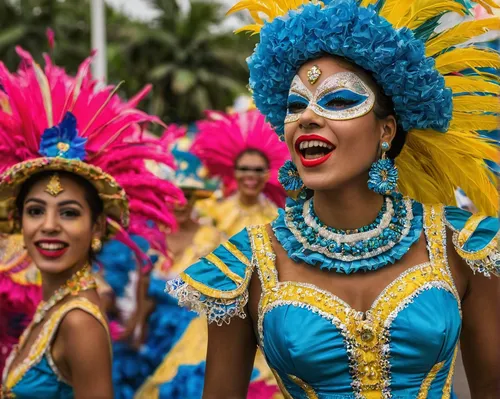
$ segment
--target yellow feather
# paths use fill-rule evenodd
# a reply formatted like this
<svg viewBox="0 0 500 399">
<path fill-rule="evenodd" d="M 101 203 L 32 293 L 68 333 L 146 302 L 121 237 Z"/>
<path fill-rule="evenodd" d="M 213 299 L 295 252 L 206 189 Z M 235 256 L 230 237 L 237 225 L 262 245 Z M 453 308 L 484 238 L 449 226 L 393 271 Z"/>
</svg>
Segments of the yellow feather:
<svg viewBox="0 0 500 399">
<path fill-rule="evenodd" d="M 362 0 L 360 4 L 363 7 L 368 7 L 370 5 L 375 4 L 379 1 L 377 0 Z"/>
<path fill-rule="evenodd" d="M 461 15 L 465 15 L 467 10 L 465 6 L 459 2 L 452 0 L 415 0 L 412 4 L 409 12 L 404 17 L 397 21 L 395 26 L 399 28 L 405 26 L 413 30 L 417 28 L 427 21 L 446 12 L 455 12 Z"/>
<path fill-rule="evenodd" d="M 426 45 L 426 56 L 432 56 L 444 50 L 465 42 L 490 30 L 500 29 L 500 18 L 496 17 L 497 18 L 490 18 L 481 20 L 464 22 L 448 30 L 443 32 L 429 40 Z"/>
<path fill-rule="evenodd" d="M 500 85 L 491 82 L 481 77 L 469 76 L 459 76 L 451 75 L 449 76 L 445 76 L 445 85 L 450 88 L 454 94 L 459 93 L 471 93 L 475 92 L 490 93 L 500 95 Z"/>
<path fill-rule="evenodd" d="M 258 13 L 264 14 L 266 21 L 270 22 L 278 17 L 286 15 L 289 11 L 297 9 L 302 5 L 309 3 L 309 0 L 241 0 L 232 7 L 227 13 L 229 15 L 244 10 L 248 10 L 255 22 L 255 23 L 243 27 L 237 30 L 237 32 L 247 31 L 255 33 L 258 33 L 264 24 L 263 19 L 258 16 Z"/>
<path fill-rule="evenodd" d="M 458 48 L 442 54 L 436 58 L 436 68 L 441 74 L 445 74 L 464 70 L 470 68 L 490 67 L 491 68 L 500 68 L 500 59 L 499 54 L 493 51 L 471 47 L 467 48 Z"/>
<path fill-rule="evenodd" d="M 486 130 L 490 131 L 498 129 L 499 125 L 499 119 L 494 115 L 483 115 L 466 113 L 462 112 L 454 111 L 452 117 L 450 124 L 450 130 L 473 131 Z"/>
<path fill-rule="evenodd" d="M 401 154 L 396 160 L 400 173 L 400 188 L 403 193 L 412 197 L 423 203 L 441 202 L 447 205 L 455 205 L 454 189 L 461 186 L 481 212 L 491 215 L 496 215 L 498 210 L 498 193 L 496 189 L 497 179 L 484 163 L 483 159 L 498 160 L 498 150 L 494 145 L 473 133 L 459 132 L 451 130 L 444 134 L 433 130 L 411 130 L 408 136 L 406 144 Z"/>
<path fill-rule="evenodd" d="M 379 15 L 387 19 L 390 23 L 394 25 L 395 21 L 400 20 L 407 13 L 411 6 L 414 0 L 386 0 L 380 10 Z"/>
<path fill-rule="evenodd" d="M 453 97 L 453 107 L 454 111 L 461 112 L 481 113 L 488 112 L 499 112 L 500 106 L 499 98 L 495 96 L 486 96 L 468 95 L 459 96 Z"/>
<path fill-rule="evenodd" d="M 500 5 L 496 2 L 493 0 L 475 0 L 475 3 L 482 6 L 489 14 L 493 15 L 494 13 L 493 8 L 500 8 Z"/>
</svg>

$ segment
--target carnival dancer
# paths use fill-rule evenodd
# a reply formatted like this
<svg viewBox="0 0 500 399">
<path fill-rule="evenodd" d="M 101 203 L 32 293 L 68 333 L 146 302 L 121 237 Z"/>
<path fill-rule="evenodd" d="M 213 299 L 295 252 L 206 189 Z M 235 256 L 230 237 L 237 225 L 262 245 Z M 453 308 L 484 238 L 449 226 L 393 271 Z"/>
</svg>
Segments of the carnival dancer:
<svg viewBox="0 0 500 399">
<path fill-rule="evenodd" d="M 278 169 L 288 157 L 286 146 L 271 134 L 272 130 L 271 126 L 265 122 L 264 116 L 257 110 L 229 114 L 213 111 L 206 112 L 207 118 L 197 123 L 198 132 L 192 150 L 207 167 L 211 176 L 218 176 L 221 180 L 225 194 L 223 200 L 209 199 L 198 203 L 196 208 L 202 216 L 206 216 L 212 219 L 216 227 L 229 238 L 248 225 L 269 223 L 277 216 L 277 206 L 283 206 L 285 194 L 277 179 Z"/>
<path fill-rule="evenodd" d="M 499 398 L 498 371 L 500 364 L 499 279 L 500 272 L 497 177 L 489 167 L 498 162 L 498 145 L 483 132 L 498 129 L 498 77 L 488 69 L 500 67 L 499 53 L 474 47 L 470 41 L 485 31 L 487 20 L 465 22 L 438 32 L 440 18 L 448 12 L 470 13 L 468 1 L 378 0 L 293 1 L 247 0 L 239 2 L 232 11 L 249 9 L 256 23 L 243 29 L 260 33 L 260 42 L 249 59 L 250 83 L 256 105 L 288 146 L 292 159 L 281 169 L 280 179 L 286 189 L 296 194 L 272 225 L 248 227 L 169 283 L 169 290 L 181 303 L 207 315 L 210 323 L 204 399 L 245 398 L 256 344 L 260 346 L 286 398 L 450 398 L 459 339 L 473 399 Z M 455 207 L 454 188 L 461 187 L 478 209 L 476 216 Z M 487 8 L 496 7 L 492 1 L 477 1 Z"/>
<path fill-rule="evenodd" d="M 169 215 L 169 205 L 180 198 L 172 185 L 157 178 L 145 168 L 144 159 L 170 162 L 160 147 L 138 136 L 138 124 L 159 121 L 154 117 L 134 109 L 143 92 L 126 104 L 120 101 L 113 86 L 99 89 L 89 73 L 91 57 L 83 62 L 75 78 L 71 79 L 47 58 L 45 70 L 36 64 L 28 53 L 18 48 L 22 61 L 20 70 L 13 75 L 0 63 L 0 80 L 9 102 L 0 109 L 0 201 L 8 210 L 7 224 L 11 223 L 13 233 L 21 231 L 27 251 L 42 276 L 42 300 L 31 323 L 21 336 L 19 344 L 11 353 L 4 369 L 1 392 L 4 398 L 113 398 L 110 342 L 107 322 L 99 307 L 100 303 L 90 264 L 105 240 L 115 234 L 127 241 L 125 226 L 145 236 L 172 228 L 176 222 Z"/>
</svg>

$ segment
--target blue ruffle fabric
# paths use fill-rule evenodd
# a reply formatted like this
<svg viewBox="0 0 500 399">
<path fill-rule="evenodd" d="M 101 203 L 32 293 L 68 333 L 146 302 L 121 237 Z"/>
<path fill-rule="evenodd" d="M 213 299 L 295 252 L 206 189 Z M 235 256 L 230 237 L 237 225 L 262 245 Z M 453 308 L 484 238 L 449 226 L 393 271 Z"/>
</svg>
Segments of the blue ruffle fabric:
<svg viewBox="0 0 500 399">
<path fill-rule="evenodd" d="M 177 372 L 173 379 L 160 385 L 159 388 L 159 395 L 158 399 L 200 399 L 202 398 L 206 365 L 204 361 L 196 365 L 180 365 Z M 254 368 L 250 381 L 254 381 L 259 375 L 258 370 Z"/>
<path fill-rule="evenodd" d="M 104 268 L 104 277 L 106 281 L 112 288 L 116 296 L 121 297 L 124 295 L 124 291 L 129 282 L 129 273 L 137 269 L 137 262 L 133 251 L 125 244 L 117 240 L 111 240 L 106 243 L 96 257 L 97 263 Z M 132 239 L 144 253 L 148 252 L 150 247 L 148 242 L 145 238 L 136 235 L 131 237 Z M 151 259 L 153 263 L 155 259 Z"/>
<path fill-rule="evenodd" d="M 174 345 L 180 338 L 196 314 L 178 306 L 173 299 L 158 304 L 148 320 L 148 332 L 146 341 L 139 351 L 134 350 L 125 342 L 113 342 L 113 384 L 115 391 L 115 399 L 132 399 L 135 393 L 145 381 L 159 366 Z M 165 287 L 165 280 L 161 285 Z M 169 297 L 163 293 L 163 297 Z"/>
<path fill-rule="evenodd" d="M 201 399 L 202 397 L 205 373 L 205 362 L 202 362 L 196 365 L 181 365 L 175 377 L 170 381 L 159 386 L 159 395 L 158 399 L 183 399 L 187 398 L 192 399 Z"/>
<path fill-rule="evenodd" d="M 337 260 L 330 258 L 323 254 L 306 249 L 296 238 L 286 225 L 285 218 L 285 210 L 279 209 L 279 215 L 272 224 L 273 230 L 277 239 L 280 243 L 287 253 L 289 258 L 296 262 L 304 262 L 313 266 L 318 266 L 323 270 L 335 270 L 336 272 L 348 274 L 363 271 L 377 270 L 382 265 L 392 264 L 403 257 L 409 249 L 420 237 L 423 230 L 423 206 L 414 200 L 413 205 L 413 221 L 408 235 L 392 248 L 381 254 L 368 259 L 362 259 L 350 262 Z M 287 206 L 301 206 L 291 199 L 287 199 Z"/>
<path fill-rule="evenodd" d="M 87 141 L 87 139 L 78 136 L 77 123 L 75 116 L 70 111 L 65 114 L 63 121 L 60 124 L 45 130 L 42 136 L 39 151 L 40 154 L 47 157 L 59 157 L 67 159 L 73 159 L 84 160 L 86 156 L 85 146 Z M 62 144 L 68 148 L 60 147 L 61 144 Z"/>
<path fill-rule="evenodd" d="M 434 59 L 425 56 L 424 43 L 410 30 L 406 28 L 396 29 L 385 19 L 377 14 L 373 5 L 367 8 L 358 6 L 356 0 L 324 0 L 325 7 L 310 2 L 296 11 L 291 11 L 284 17 L 279 17 L 264 25 L 260 33 L 260 41 L 253 54 L 248 60 L 250 72 L 250 84 L 256 105 L 281 136 L 284 132 L 284 121 L 286 114 L 287 98 L 291 82 L 299 67 L 307 61 L 328 54 L 341 56 L 371 72 L 386 94 L 392 98 L 399 123 L 404 130 L 431 128 L 445 133 L 452 117 L 452 91 L 445 87 L 444 77 L 436 70 Z"/>
</svg>

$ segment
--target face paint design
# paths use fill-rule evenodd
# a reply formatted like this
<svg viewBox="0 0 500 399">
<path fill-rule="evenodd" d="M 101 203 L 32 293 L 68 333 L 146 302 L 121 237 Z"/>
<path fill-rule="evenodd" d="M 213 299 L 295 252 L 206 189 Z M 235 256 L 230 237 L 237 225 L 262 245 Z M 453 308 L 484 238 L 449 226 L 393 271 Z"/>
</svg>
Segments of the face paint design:
<svg viewBox="0 0 500 399">
<path fill-rule="evenodd" d="M 348 120 L 357 118 L 365 115 L 372 110 L 375 102 L 375 95 L 371 90 L 355 73 L 349 72 L 341 72 L 328 77 L 317 89 L 314 94 L 306 87 L 298 75 L 296 75 L 292 82 L 288 98 L 287 113 L 285 120 L 285 124 L 298 121 L 303 113 L 309 108 L 319 116 L 323 117 L 330 120 Z"/>
</svg>

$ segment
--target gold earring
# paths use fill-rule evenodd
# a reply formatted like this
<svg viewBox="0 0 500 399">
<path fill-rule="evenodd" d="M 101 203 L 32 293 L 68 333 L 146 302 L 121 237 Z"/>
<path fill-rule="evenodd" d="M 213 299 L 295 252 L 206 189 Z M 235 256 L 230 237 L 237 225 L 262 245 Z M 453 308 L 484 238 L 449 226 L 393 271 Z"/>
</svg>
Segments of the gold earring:
<svg viewBox="0 0 500 399">
<path fill-rule="evenodd" d="M 91 248 L 94 253 L 99 253 L 102 248 L 102 241 L 98 238 L 94 238 L 92 239 Z"/>
</svg>

